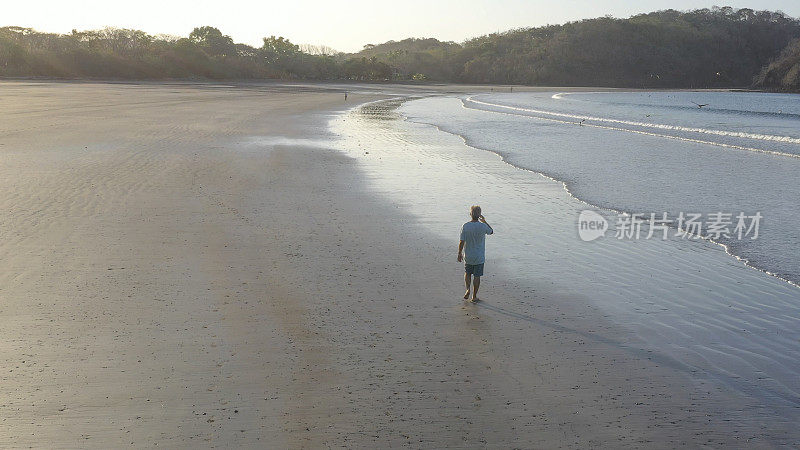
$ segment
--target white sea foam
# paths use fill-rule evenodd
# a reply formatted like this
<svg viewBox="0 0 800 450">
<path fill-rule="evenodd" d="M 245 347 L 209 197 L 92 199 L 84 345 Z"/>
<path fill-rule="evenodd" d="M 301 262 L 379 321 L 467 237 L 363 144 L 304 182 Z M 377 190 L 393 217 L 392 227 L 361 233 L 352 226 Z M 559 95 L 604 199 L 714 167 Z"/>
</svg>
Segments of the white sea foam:
<svg viewBox="0 0 800 450">
<path fill-rule="evenodd" d="M 576 121 L 586 121 L 624 125 L 645 128 L 675 131 L 706 134 L 720 136 L 783 143 L 800 144 L 800 138 L 785 136 L 720 130 L 665 124 L 627 120 L 578 114 L 574 114 L 513 106 L 487 102 L 468 97 L 465 101 L 494 108 L 498 108 L 509 111 L 515 111 L 569 119 Z M 744 147 L 734 147 L 744 149 L 761 151 L 773 154 L 791 157 L 800 157 L 795 154 Z M 623 131 L 635 131 L 622 128 L 614 128 Z M 550 98 L 557 98 L 561 94 L 556 94 Z"/>
<path fill-rule="evenodd" d="M 632 133 L 650 136 L 696 143 L 741 150 L 787 157 L 800 158 L 800 155 L 771 150 L 763 149 L 713 141 L 691 138 L 680 136 L 657 133 L 618 127 L 598 125 L 593 123 L 577 122 L 571 120 L 567 120 L 521 114 L 516 114 L 508 112 L 480 109 L 484 111 L 502 114 L 508 114 L 523 117 L 527 117 L 554 122 L 568 124 L 578 124 L 582 126 Z M 467 108 L 465 102 L 481 103 L 487 105 L 491 104 L 474 100 L 468 98 L 462 101 Z M 582 117 L 563 114 L 558 114 L 563 116 Z M 516 108 L 520 110 L 525 108 Z"/>
</svg>

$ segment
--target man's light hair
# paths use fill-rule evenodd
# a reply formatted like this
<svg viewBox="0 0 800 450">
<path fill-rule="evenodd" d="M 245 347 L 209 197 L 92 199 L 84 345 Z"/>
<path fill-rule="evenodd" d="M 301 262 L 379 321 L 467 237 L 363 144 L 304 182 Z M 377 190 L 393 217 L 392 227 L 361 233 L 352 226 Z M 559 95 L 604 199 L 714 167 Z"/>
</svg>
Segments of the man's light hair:
<svg viewBox="0 0 800 450">
<path fill-rule="evenodd" d="M 478 205 L 472 205 L 470 209 L 470 214 L 473 219 L 476 220 L 481 216 L 481 207 Z"/>
</svg>

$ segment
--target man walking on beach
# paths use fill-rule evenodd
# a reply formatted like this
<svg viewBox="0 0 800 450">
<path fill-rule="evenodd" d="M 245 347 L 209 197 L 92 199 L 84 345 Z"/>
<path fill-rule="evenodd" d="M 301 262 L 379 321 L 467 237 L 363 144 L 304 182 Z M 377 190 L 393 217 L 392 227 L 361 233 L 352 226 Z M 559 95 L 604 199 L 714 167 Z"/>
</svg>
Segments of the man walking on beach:
<svg viewBox="0 0 800 450">
<path fill-rule="evenodd" d="M 466 289 L 463 299 L 469 299 L 470 293 L 470 286 L 472 283 L 472 301 L 475 302 L 479 300 L 477 295 L 480 284 L 480 278 L 483 274 L 485 258 L 485 236 L 488 234 L 493 234 L 493 230 L 482 215 L 480 206 L 475 205 L 470 208 L 471 221 L 464 224 L 461 230 L 457 261 L 460 262 L 465 261 L 465 273 L 464 278 Z"/>
</svg>

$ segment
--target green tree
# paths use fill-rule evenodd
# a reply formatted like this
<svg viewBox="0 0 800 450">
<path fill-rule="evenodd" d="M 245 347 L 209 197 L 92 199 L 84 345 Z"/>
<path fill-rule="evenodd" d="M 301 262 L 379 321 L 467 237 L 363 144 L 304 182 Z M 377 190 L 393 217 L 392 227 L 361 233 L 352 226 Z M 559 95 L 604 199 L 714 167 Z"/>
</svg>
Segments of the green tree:
<svg viewBox="0 0 800 450">
<path fill-rule="evenodd" d="M 287 63 L 300 52 L 299 46 L 292 43 L 289 40 L 282 37 L 277 37 L 273 36 L 263 38 L 263 44 L 260 50 L 260 55 L 266 62 L 271 64 L 280 63 L 286 64 Z"/>
<path fill-rule="evenodd" d="M 222 34 L 220 30 L 214 27 L 208 26 L 198 27 L 193 29 L 189 36 L 189 40 L 198 45 L 210 56 L 233 56 L 237 54 L 236 46 L 230 36 Z"/>
</svg>

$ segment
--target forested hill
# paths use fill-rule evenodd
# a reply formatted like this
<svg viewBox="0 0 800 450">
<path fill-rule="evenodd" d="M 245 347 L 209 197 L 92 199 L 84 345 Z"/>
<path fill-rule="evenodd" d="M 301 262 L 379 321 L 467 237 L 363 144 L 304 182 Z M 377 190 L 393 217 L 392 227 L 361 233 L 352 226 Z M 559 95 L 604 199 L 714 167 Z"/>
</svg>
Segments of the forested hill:
<svg viewBox="0 0 800 450">
<path fill-rule="evenodd" d="M 520 29 L 478 37 L 462 43 L 442 42 L 435 39 L 409 39 L 368 46 L 356 54 L 313 54 L 281 37 L 265 37 L 260 48 L 237 43 L 214 27 L 198 27 L 187 37 L 153 36 L 138 30 L 107 29 L 59 35 L 17 27 L 0 28 L 0 77 L 114 78 L 121 79 L 251 79 L 284 78 L 318 80 L 426 80 L 447 82 L 668 88 L 751 87 L 797 90 L 800 50 L 800 21 L 777 12 L 717 7 L 686 12 L 667 10 L 621 19 L 606 17 L 541 27 Z"/>
<path fill-rule="evenodd" d="M 683 12 L 668 10 L 639 15 L 626 19 L 606 17 L 544 27 L 520 29 L 474 38 L 455 49 L 452 43 L 435 43 L 425 39 L 427 49 L 418 48 L 419 39 L 368 47 L 363 53 L 400 69 L 405 76 L 420 72 L 428 78 L 476 83 L 642 87 L 711 87 L 750 86 L 762 67 L 770 63 L 793 38 L 800 37 L 800 21 L 781 13 L 724 7 Z M 384 47 L 389 50 L 380 54 L 376 51 Z M 408 42 L 405 50 L 396 46 Z"/>
<path fill-rule="evenodd" d="M 756 79 L 756 87 L 776 89 L 778 90 L 800 92 L 800 39 L 796 39 L 790 43 L 777 59 L 763 69 Z"/>
</svg>

